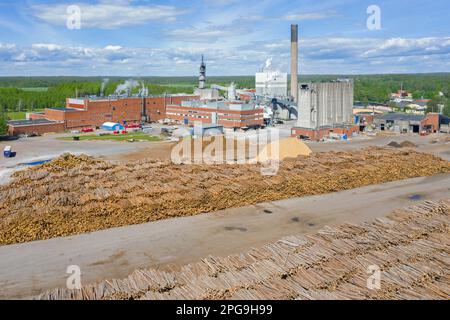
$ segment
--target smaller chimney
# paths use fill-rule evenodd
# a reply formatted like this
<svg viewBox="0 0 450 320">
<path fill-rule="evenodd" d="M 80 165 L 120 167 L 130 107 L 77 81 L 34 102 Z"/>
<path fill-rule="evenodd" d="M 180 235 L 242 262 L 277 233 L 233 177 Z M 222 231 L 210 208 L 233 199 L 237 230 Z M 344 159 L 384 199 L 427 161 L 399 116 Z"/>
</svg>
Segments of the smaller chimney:
<svg viewBox="0 0 450 320">
<path fill-rule="evenodd" d="M 207 86 L 205 84 L 206 82 L 206 64 L 204 61 L 204 56 L 202 55 L 201 65 L 200 68 L 199 85 L 199 89 L 203 89 Z"/>
</svg>

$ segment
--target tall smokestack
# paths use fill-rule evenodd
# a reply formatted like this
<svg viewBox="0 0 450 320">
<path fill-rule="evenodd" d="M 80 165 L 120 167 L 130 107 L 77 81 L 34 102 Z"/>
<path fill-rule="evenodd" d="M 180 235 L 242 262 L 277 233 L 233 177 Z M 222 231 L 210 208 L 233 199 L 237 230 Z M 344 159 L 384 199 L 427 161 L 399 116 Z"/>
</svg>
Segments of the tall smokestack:
<svg viewBox="0 0 450 320">
<path fill-rule="evenodd" d="M 298 26 L 296 23 L 295 25 L 291 25 L 291 95 L 293 98 L 294 102 L 298 102 Z"/>
</svg>

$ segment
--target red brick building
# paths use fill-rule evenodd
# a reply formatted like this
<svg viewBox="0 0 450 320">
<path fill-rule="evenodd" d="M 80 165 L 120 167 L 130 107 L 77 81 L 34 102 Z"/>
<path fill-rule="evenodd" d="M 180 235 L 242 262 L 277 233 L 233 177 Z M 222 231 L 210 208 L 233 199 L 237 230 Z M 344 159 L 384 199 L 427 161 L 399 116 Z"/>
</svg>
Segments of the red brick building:
<svg viewBox="0 0 450 320">
<path fill-rule="evenodd" d="M 299 127 L 293 127 L 291 130 L 291 136 L 294 137 L 302 137 L 300 138 L 308 137 L 309 139 L 318 141 L 323 138 L 328 137 L 331 133 L 342 135 L 346 134 L 349 138 L 355 133 L 359 133 L 360 129 L 359 125 L 348 126 L 342 125 L 343 126 L 327 127 L 323 127 L 316 129 L 305 128 Z"/>
<path fill-rule="evenodd" d="M 421 122 L 422 131 L 423 130 L 427 130 L 431 133 L 439 132 L 440 126 L 440 119 L 441 115 L 437 113 L 429 113 Z"/>
<path fill-rule="evenodd" d="M 179 104 L 183 101 L 199 99 L 199 96 L 189 95 L 166 95 L 168 96 L 145 97 L 113 98 L 98 98 L 66 99 L 66 108 L 48 108 L 41 112 L 29 114 L 29 120 L 20 121 L 20 131 L 18 125 L 13 122 L 9 122 L 10 127 L 9 132 L 14 135 L 18 134 L 54 132 L 61 132 L 65 130 L 78 129 L 88 127 L 99 127 L 106 122 L 140 122 L 144 115 L 148 122 L 158 121 L 166 118 L 166 109 L 167 105 Z"/>
<path fill-rule="evenodd" d="M 263 125 L 264 121 L 262 108 L 257 108 L 253 105 L 245 102 L 228 102 L 224 101 L 210 102 L 203 103 L 200 101 L 187 102 L 185 100 L 182 104 L 176 105 L 175 104 L 167 105 L 166 110 L 166 118 L 180 123 L 185 123 L 192 124 L 196 122 L 200 122 L 208 124 L 216 124 L 231 128 L 257 127 Z"/>
<path fill-rule="evenodd" d="M 64 122 L 58 121 L 52 121 L 44 119 L 39 119 L 35 120 L 17 120 L 8 122 L 8 134 L 12 136 L 16 135 L 27 134 L 38 134 L 40 135 L 46 133 L 56 132 L 60 132 L 64 131 L 65 126 Z"/>
</svg>

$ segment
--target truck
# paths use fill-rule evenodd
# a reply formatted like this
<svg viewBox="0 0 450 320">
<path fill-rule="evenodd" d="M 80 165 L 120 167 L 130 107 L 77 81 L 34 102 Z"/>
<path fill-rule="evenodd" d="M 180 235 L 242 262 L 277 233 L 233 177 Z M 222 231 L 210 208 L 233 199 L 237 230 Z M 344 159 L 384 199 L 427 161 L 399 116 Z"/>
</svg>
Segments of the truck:
<svg viewBox="0 0 450 320">
<path fill-rule="evenodd" d="M 5 146 L 4 151 L 4 156 L 5 158 L 9 158 L 13 157 L 13 154 L 11 146 Z"/>
</svg>

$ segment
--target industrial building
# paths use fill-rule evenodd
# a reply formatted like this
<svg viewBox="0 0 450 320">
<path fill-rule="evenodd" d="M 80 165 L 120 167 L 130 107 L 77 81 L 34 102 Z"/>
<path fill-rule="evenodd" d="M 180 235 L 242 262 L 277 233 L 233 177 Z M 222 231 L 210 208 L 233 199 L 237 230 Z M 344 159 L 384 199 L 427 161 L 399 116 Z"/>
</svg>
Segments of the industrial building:
<svg viewBox="0 0 450 320">
<path fill-rule="evenodd" d="M 292 129 L 292 135 L 308 137 L 312 139 L 320 139 L 332 132 L 338 131 L 341 134 L 351 135 L 359 130 L 354 127 L 353 103 L 354 87 L 353 81 L 348 79 L 343 79 L 331 82 L 301 84 L 299 87 L 298 116 L 297 126 Z"/>
<path fill-rule="evenodd" d="M 178 105 L 174 104 L 166 106 L 166 115 L 167 119 L 180 123 L 189 124 L 193 124 L 196 122 L 200 122 L 206 124 L 217 124 L 225 127 L 238 128 L 245 128 L 258 127 L 264 125 L 264 119 L 263 117 L 264 109 L 259 107 L 253 103 L 249 103 L 242 101 L 204 101 L 198 100 L 196 101 L 184 101 Z"/>
<path fill-rule="evenodd" d="M 287 73 L 282 73 L 278 71 L 272 71 L 268 70 L 268 71 L 259 72 L 255 74 L 255 82 L 256 94 L 261 96 L 266 95 L 277 97 L 287 97 L 287 88 L 288 82 L 287 77 Z"/>
<path fill-rule="evenodd" d="M 212 86 L 212 88 L 205 88 L 206 78 L 205 74 L 206 66 L 202 58 L 199 81 L 199 87 L 194 95 L 134 96 L 116 96 L 102 97 L 70 98 L 66 99 L 66 108 L 48 108 L 41 112 L 29 113 L 26 120 L 9 122 L 9 134 L 14 135 L 35 133 L 40 134 L 51 132 L 59 132 L 90 127 L 100 127 L 106 122 L 114 123 L 137 122 L 153 122 L 163 120 L 173 121 L 185 124 L 192 124 L 197 121 L 207 124 L 215 124 L 233 128 L 259 127 L 264 124 L 263 114 L 264 110 L 255 103 L 249 101 L 255 93 L 251 91 L 237 90 L 233 84 L 229 87 Z M 230 99 L 226 100 L 218 97 L 219 88 L 226 89 Z"/>
<path fill-rule="evenodd" d="M 447 132 L 450 122 L 450 117 L 436 113 L 429 113 L 426 115 L 422 115 L 399 113 L 390 113 L 374 117 L 374 124 L 376 128 L 382 131 L 391 131 L 399 133 L 420 133 L 425 132 L 430 133 Z"/>
<path fill-rule="evenodd" d="M 228 87 L 213 84 L 210 88 L 206 88 L 206 64 L 202 55 L 199 78 L 199 84 L 195 91 L 195 95 L 199 97 L 198 99 L 191 99 L 167 105 L 165 115 L 167 119 L 181 124 L 192 125 L 199 122 L 203 124 L 218 125 L 230 128 L 246 128 L 259 127 L 264 124 L 264 108 L 259 106 L 256 102 L 252 101 L 255 95 L 254 91 L 242 90 L 237 89 L 235 84 L 231 83 Z M 220 97 L 219 90 L 226 91 L 226 98 Z"/>
<path fill-rule="evenodd" d="M 55 121 L 44 119 L 37 119 L 35 120 L 14 120 L 8 122 L 8 134 L 12 136 L 16 135 L 39 134 L 39 135 L 51 132 L 61 132 L 65 130 L 65 123 L 62 121 Z"/>
<path fill-rule="evenodd" d="M 99 127 L 106 122 L 122 123 L 127 122 L 139 122 L 143 121 L 152 122 L 162 120 L 166 118 L 166 105 L 180 104 L 184 100 L 195 100 L 200 97 L 193 95 L 166 95 L 162 96 L 126 97 L 106 97 L 70 98 L 66 99 L 66 108 L 47 108 L 43 112 L 29 113 L 26 120 L 8 122 L 10 135 L 28 134 L 35 133 L 41 134 L 49 132 L 59 132 L 90 127 Z"/>
<path fill-rule="evenodd" d="M 353 123 L 353 101 L 354 85 L 352 80 L 340 80 L 333 82 L 315 83 L 301 84 L 299 90 L 299 98 L 298 109 L 300 116 L 296 126 L 307 128 L 315 129 L 326 126 L 332 126 L 338 124 L 349 124 Z"/>
</svg>

